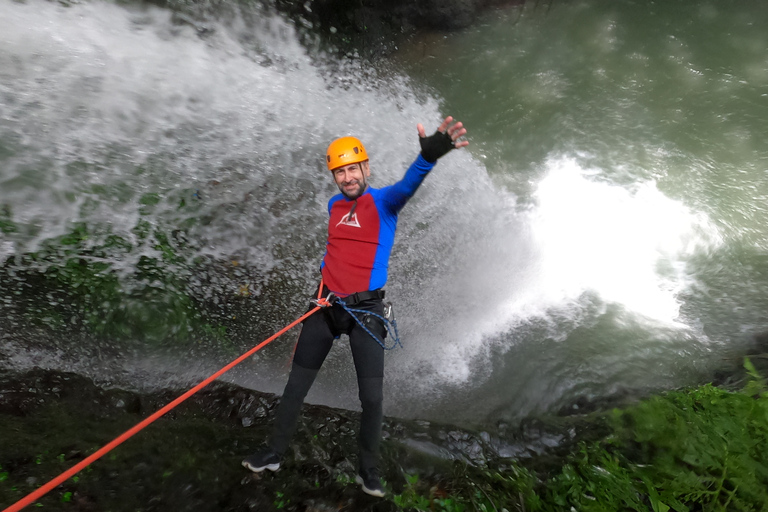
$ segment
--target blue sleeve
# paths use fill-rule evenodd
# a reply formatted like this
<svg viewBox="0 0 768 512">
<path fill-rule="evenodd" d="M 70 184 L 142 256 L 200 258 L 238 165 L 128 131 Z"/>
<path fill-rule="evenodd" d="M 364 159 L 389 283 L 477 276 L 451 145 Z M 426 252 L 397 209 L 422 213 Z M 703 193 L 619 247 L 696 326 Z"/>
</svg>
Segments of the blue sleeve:
<svg viewBox="0 0 768 512">
<path fill-rule="evenodd" d="M 335 195 L 329 199 L 327 207 L 329 216 L 330 216 L 332 207 L 335 201 L 339 200 L 342 196 L 341 194 L 337 194 Z M 322 272 L 322 270 L 325 265 L 325 257 L 327 253 L 327 248 L 324 254 L 321 261 L 320 269 Z M 326 246 L 328 245 L 328 241 L 326 239 Z"/>
<path fill-rule="evenodd" d="M 338 196 L 341 194 L 337 194 L 335 195 L 329 199 L 327 206 L 328 214 L 330 217 L 332 206 L 339 198 Z"/>
<path fill-rule="evenodd" d="M 401 209 L 414 194 L 432 168 L 436 165 L 427 161 L 419 154 L 417 158 L 407 170 L 403 178 L 395 184 L 381 189 L 381 196 L 383 201 L 392 211 L 397 212 Z"/>
</svg>

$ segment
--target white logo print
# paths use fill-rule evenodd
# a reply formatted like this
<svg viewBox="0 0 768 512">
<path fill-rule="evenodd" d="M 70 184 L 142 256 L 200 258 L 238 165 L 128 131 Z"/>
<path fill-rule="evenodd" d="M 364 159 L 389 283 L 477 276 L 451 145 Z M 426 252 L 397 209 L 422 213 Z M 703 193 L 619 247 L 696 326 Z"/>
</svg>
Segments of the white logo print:
<svg viewBox="0 0 768 512">
<path fill-rule="evenodd" d="M 361 226 L 358 221 L 357 216 L 354 212 L 350 215 L 344 215 L 340 221 L 336 226 L 343 225 L 360 228 Z"/>
</svg>

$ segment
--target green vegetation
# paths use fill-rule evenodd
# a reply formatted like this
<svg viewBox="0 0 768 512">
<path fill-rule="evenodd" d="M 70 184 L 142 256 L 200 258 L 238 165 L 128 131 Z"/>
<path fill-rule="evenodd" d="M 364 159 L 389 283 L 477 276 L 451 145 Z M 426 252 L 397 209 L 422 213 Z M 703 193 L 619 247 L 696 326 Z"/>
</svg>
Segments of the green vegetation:
<svg viewBox="0 0 768 512">
<path fill-rule="evenodd" d="M 140 256 L 128 279 L 122 279 L 112 262 L 125 260 L 137 249 L 121 237 L 113 235 L 98 238 L 105 240 L 102 244 L 91 246 L 89 229 L 84 225 L 77 225 L 71 233 L 49 243 L 46 249 L 29 256 L 29 260 L 47 264 L 43 277 L 45 288 L 66 296 L 63 301 L 87 330 L 98 335 L 119 339 L 140 339 L 152 342 L 171 340 L 186 340 L 195 329 L 206 324 L 186 292 L 181 258 L 165 234 L 152 230 L 141 220 L 134 231 L 138 245 L 149 245 L 160 257 Z M 61 310 L 54 307 L 51 311 L 44 311 L 47 317 L 56 319 Z"/>
<path fill-rule="evenodd" d="M 565 459 L 561 468 L 548 474 L 538 474 L 515 464 L 503 471 L 466 471 L 465 478 L 453 478 L 445 489 L 420 486 L 418 476 L 409 476 L 403 492 L 393 497 L 394 503 L 403 510 L 448 511 L 478 510 L 579 511 L 610 512 L 624 510 L 667 512 L 746 510 L 768 510 L 768 466 L 765 462 L 765 448 L 768 444 L 768 393 L 764 382 L 748 360 L 744 363 L 751 378 L 743 390 L 734 392 L 707 385 L 688 390 L 675 391 L 652 397 L 624 410 L 616 410 L 601 419 L 611 427 L 611 434 L 599 441 L 583 442 Z"/>
<path fill-rule="evenodd" d="M 187 279 L 195 263 L 187 255 L 192 253 L 183 230 L 166 232 L 140 217 L 129 239 L 112 233 L 109 228 L 100 228 L 81 223 L 75 224 L 68 234 L 46 241 L 40 250 L 5 263 L 1 269 L 26 284 L 18 288 L 29 294 L 14 297 L 14 306 L 28 323 L 58 330 L 75 327 L 95 335 L 120 340 L 137 340 L 154 344 L 192 340 L 193 335 L 229 345 L 226 329 L 207 316 L 189 294 Z M 5 233 L 17 231 L 9 211 L 0 210 L 0 230 Z M 139 202 L 148 209 L 160 201 L 158 194 L 146 194 Z M 116 268 L 116 261 L 128 268 Z M 39 300 L 43 294 L 48 300 Z"/>
<path fill-rule="evenodd" d="M 273 503 L 274 507 L 279 510 L 284 508 L 290 503 L 290 499 L 286 497 L 284 492 L 276 491 L 275 494 L 275 499 Z"/>
<path fill-rule="evenodd" d="M 12 221 L 12 217 L 10 207 L 7 205 L 0 205 L 0 233 L 9 234 L 15 232 L 17 228 Z"/>
<path fill-rule="evenodd" d="M 763 453 L 768 442 L 768 389 L 749 361 L 745 363 L 750 379 L 740 391 L 730 391 L 709 385 L 657 395 L 623 409 L 567 421 L 564 431 L 581 424 L 590 437 L 535 461 L 490 460 L 484 467 L 458 462 L 436 465 L 437 460 L 412 458 L 408 451 L 386 450 L 381 464 L 389 497 L 377 501 L 361 493 L 353 478 L 357 440 L 351 428 L 359 419 L 351 412 L 309 407 L 292 456 L 287 457 L 285 470 L 256 476 L 242 471 L 241 456 L 260 447 L 271 425 L 265 420 L 246 428 L 231 414 L 254 401 L 254 394 L 223 384 L 215 386 L 89 467 L 41 500 L 48 508 L 73 511 L 86 501 L 101 510 L 138 510 L 150 503 L 179 505 L 176 510 L 300 510 L 345 502 L 351 510 L 384 510 L 461 512 L 566 511 L 768 511 L 768 474 Z M 0 430 L 8 437 L 0 462 L 0 505 L 9 505 L 132 425 L 147 412 L 170 400 L 176 393 L 142 396 L 119 390 L 102 390 L 83 378 L 70 375 L 50 375 L 40 370 L 22 378 L 0 382 L 9 390 L 8 403 L 25 414 L 0 414 Z M 335 429 L 330 437 L 313 437 L 319 426 Z M 401 473 L 406 459 L 412 474 Z M 332 439 L 333 449 L 322 443 Z M 38 385 L 36 393 L 26 391 Z"/>
<path fill-rule="evenodd" d="M 405 475 L 406 483 L 401 493 L 392 495 L 392 500 L 399 510 L 414 511 L 470 512 L 488 512 L 506 510 L 521 510 L 532 503 L 540 503 L 533 488 L 535 481 L 534 474 L 513 463 L 504 469 L 478 469 L 457 463 L 454 474 L 447 476 L 436 482 L 420 479 L 418 475 Z"/>
</svg>

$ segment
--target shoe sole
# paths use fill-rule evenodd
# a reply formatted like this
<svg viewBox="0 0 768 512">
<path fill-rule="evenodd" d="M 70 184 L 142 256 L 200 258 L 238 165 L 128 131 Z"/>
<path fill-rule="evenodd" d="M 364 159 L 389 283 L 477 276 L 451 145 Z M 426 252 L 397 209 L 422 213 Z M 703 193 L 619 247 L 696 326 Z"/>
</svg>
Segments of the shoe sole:
<svg viewBox="0 0 768 512">
<path fill-rule="evenodd" d="M 268 470 L 274 472 L 278 470 L 280 466 L 280 463 L 273 464 L 269 464 L 264 466 L 258 467 L 252 465 L 246 461 L 243 461 L 242 464 L 243 466 L 253 472 L 258 473 L 265 471 L 263 470 Z"/>
<path fill-rule="evenodd" d="M 380 490 L 370 489 L 366 487 L 362 478 L 358 475 L 356 478 L 356 483 L 362 486 L 362 491 L 369 495 L 376 497 L 384 497 L 384 492 Z"/>
</svg>

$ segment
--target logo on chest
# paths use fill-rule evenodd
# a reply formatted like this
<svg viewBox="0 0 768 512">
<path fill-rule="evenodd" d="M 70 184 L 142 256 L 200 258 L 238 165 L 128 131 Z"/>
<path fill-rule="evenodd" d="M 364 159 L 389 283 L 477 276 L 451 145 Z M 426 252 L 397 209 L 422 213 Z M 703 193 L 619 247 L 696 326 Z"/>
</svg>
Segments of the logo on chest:
<svg viewBox="0 0 768 512">
<path fill-rule="evenodd" d="M 352 227 L 361 228 L 357 215 L 355 211 L 358 205 L 357 199 L 355 200 L 352 205 L 348 214 L 343 215 L 340 221 L 336 224 L 336 228 L 341 225 Z"/>
<path fill-rule="evenodd" d="M 336 224 L 336 228 L 341 225 L 352 227 L 360 228 L 362 227 L 358 221 L 358 217 L 356 213 L 350 212 L 350 214 L 344 215 L 340 221 Z"/>
</svg>

